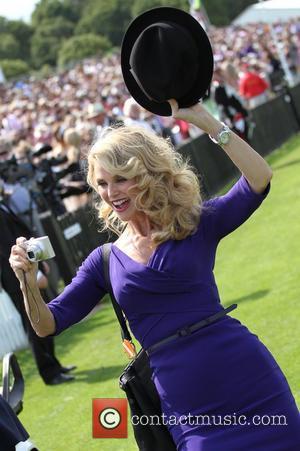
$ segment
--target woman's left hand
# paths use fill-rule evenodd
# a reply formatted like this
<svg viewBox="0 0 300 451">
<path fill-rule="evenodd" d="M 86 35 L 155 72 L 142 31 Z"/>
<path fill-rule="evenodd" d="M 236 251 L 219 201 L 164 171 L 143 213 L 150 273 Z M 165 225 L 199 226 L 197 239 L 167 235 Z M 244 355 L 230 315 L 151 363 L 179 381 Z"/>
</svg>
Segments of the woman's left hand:
<svg viewBox="0 0 300 451">
<path fill-rule="evenodd" d="M 221 126 L 220 122 L 211 115 L 201 103 L 198 103 L 188 108 L 178 108 L 178 102 L 174 99 L 167 100 L 172 108 L 172 116 L 176 119 L 181 119 L 185 121 L 193 124 L 202 129 L 206 133 L 214 135 L 214 133 L 219 131 Z"/>
</svg>

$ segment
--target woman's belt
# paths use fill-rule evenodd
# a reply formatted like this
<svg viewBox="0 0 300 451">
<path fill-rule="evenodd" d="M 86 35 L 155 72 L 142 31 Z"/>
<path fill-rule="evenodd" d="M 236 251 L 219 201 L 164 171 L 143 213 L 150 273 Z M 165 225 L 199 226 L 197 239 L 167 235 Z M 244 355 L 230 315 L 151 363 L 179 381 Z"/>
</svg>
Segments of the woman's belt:
<svg viewBox="0 0 300 451">
<path fill-rule="evenodd" d="M 210 324 L 223 317 L 228 313 L 236 308 L 237 308 L 237 304 L 232 304 L 232 305 L 196 323 L 178 330 L 177 332 L 163 339 L 149 347 L 146 351 L 148 355 L 154 351 L 161 346 L 177 338 L 187 336 L 200 329 Z"/>
</svg>

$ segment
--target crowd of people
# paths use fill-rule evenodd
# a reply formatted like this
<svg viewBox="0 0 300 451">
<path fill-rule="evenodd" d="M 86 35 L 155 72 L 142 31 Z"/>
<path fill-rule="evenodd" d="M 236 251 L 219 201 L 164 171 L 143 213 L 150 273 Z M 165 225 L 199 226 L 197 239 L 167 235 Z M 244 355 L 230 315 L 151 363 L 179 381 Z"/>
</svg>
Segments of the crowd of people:
<svg viewBox="0 0 300 451">
<path fill-rule="evenodd" d="M 48 141 L 58 127 L 62 130 L 75 126 L 84 141 L 89 141 L 89 133 L 96 123 L 103 126 L 117 118 L 121 119 L 129 113 L 124 110 L 124 103 L 128 97 L 128 93 L 123 82 L 118 54 L 98 60 L 89 60 L 71 69 L 42 80 L 31 78 L 25 82 L 5 85 L 1 87 L 1 119 L 2 133 L 11 131 L 24 132 L 22 136 L 32 144 Z M 300 19 L 293 19 L 288 22 L 275 24 L 272 31 L 269 25 L 261 23 L 248 25 L 243 27 L 231 26 L 224 28 L 211 27 L 208 32 L 213 48 L 216 67 L 229 62 L 235 69 L 238 77 L 246 71 L 250 69 L 265 79 L 270 89 L 274 89 L 283 73 L 278 53 L 281 48 L 293 77 L 298 80 L 300 73 Z M 157 129 L 170 126 L 170 122 L 151 117 L 144 111 L 138 111 L 139 118 L 144 120 Z"/>
<path fill-rule="evenodd" d="M 212 31 L 212 39 L 216 64 L 221 64 L 224 62 L 231 63 L 239 74 L 244 73 L 247 69 L 251 69 L 263 77 L 268 83 L 271 90 L 276 90 L 276 86 L 279 84 L 280 74 L 283 75 L 283 68 L 281 62 L 281 56 L 285 58 L 289 69 L 295 82 L 299 80 L 300 70 L 300 19 L 296 18 L 284 23 L 278 23 L 271 26 L 264 23 L 249 24 L 246 26 L 230 26 L 226 28 L 217 28 Z"/>
<path fill-rule="evenodd" d="M 44 79 L 30 78 L 16 82 L 0 85 L 0 160 L 6 160 L 13 155 L 20 161 L 25 161 L 32 150 L 47 145 L 53 147 L 42 158 L 65 158 L 64 163 L 56 169 L 62 169 L 71 164 L 80 167 L 80 162 L 86 151 L 105 126 L 118 122 L 130 124 L 134 123 L 155 130 L 159 135 L 168 136 L 176 146 L 184 140 L 196 136 L 200 132 L 183 121 L 167 117 L 156 116 L 142 109 L 129 95 L 123 82 L 119 54 L 112 54 L 101 59 L 88 59 L 70 69 L 58 72 Z M 208 31 L 214 52 L 215 70 L 210 96 L 217 104 L 220 118 L 244 138 L 248 138 L 249 118 L 248 111 L 280 92 L 284 81 L 284 71 L 282 65 L 282 54 L 295 83 L 300 79 L 300 18 L 284 23 L 276 23 L 271 30 L 269 25 L 261 23 L 221 28 L 210 27 Z M 64 201 L 67 210 L 74 210 L 86 202 L 87 198 L 83 195 Z M 82 186 L 82 179 L 69 175 L 63 181 L 70 187 Z"/>
</svg>

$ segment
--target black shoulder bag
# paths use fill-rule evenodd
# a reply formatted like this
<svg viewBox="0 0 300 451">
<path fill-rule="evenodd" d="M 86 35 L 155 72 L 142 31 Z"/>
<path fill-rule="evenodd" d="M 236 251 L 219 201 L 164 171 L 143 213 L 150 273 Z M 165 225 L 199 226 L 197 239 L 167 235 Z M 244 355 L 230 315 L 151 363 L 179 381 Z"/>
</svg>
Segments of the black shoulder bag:
<svg viewBox="0 0 300 451">
<path fill-rule="evenodd" d="M 166 426 L 162 425 L 145 425 L 139 424 L 138 419 L 143 415 L 154 415 L 158 416 L 160 421 L 162 414 L 160 400 L 155 385 L 151 379 L 152 371 L 149 364 L 149 360 L 145 350 L 141 349 L 134 359 L 128 364 L 121 375 L 119 380 L 120 388 L 125 391 L 131 411 L 131 415 L 134 419 L 133 426 L 134 433 L 137 444 L 140 451 L 176 451 L 176 446 Z M 131 343 L 132 339 L 128 329 L 126 323 L 123 313 L 113 294 L 109 274 L 109 259 L 111 243 L 103 244 L 103 255 L 104 273 L 107 286 L 113 307 L 120 324 L 122 340 L 127 340 Z"/>
<path fill-rule="evenodd" d="M 156 343 L 147 349 L 147 353 L 144 349 L 141 349 L 131 362 L 126 366 L 119 379 L 120 388 L 125 391 L 130 408 L 133 428 L 136 441 L 140 451 L 176 451 L 176 446 L 166 425 L 162 425 L 162 413 L 160 399 L 155 386 L 151 378 L 152 372 L 149 362 L 148 353 L 176 338 L 185 336 L 207 325 L 224 316 L 230 311 L 234 309 L 238 305 L 234 304 L 229 307 L 211 316 L 192 325 L 179 330 L 174 334 Z M 130 334 L 122 311 L 114 296 L 110 280 L 109 271 L 109 259 L 111 247 L 111 243 L 107 243 L 102 246 L 103 252 L 103 262 L 105 279 L 108 291 L 110 295 L 112 304 L 121 328 L 121 334 L 124 347 L 126 348 L 126 343 L 134 348 Z M 143 425 L 138 421 L 141 416 L 155 416 L 152 424 Z M 155 425 L 157 418 L 159 423 Z"/>
</svg>

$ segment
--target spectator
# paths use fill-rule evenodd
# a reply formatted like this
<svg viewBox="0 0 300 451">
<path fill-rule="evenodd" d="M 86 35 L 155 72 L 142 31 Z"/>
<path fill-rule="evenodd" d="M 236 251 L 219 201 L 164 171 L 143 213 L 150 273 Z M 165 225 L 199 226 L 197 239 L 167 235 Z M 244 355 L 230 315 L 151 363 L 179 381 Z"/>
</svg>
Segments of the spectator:
<svg viewBox="0 0 300 451">
<path fill-rule="evenodd" d="M 248 139 L 248 124 L 247 122 L 248 112 L 237 97 L 232 90 L 228 89 L 225 83 L 223 73 L 221 68 L 217 68 L 214 73 L 214 80 L 213 87 L 214 99 L 218 107 L 220 117 L 221 121 L 227 123 L 239 136 L 247 141 Z"/>
<path fill-rule="evenodd" d="M 279 59 L 275 57 L 274 53 L 272 52 L 268 49 L 266 49 L 266 54 L 267 58 L 266 60 L 269 64 L 269 68 L 268 72 L 271 90 L 276 94 L 276 93 L 281 91 L 284 83 L 284 72 L 281 66 Z"/>
<path fill-rule="evenodd" d="M 125 125 L 138 125 L 148 130 L 152 130 L 152 129 L 148 122 L 143 119 L 142 116 L 142 107 L 131 97 L 125 101 L 123 108 L 124 122 Z"/>
<path fill-rule="evenodd" d="M 267 101 L 268 97 L 268 90 L 269 86 L 267 82 L 257 73 L 251 70 L 248 65 L 244 65 L 244 70 L 239 81 L 239 92 L 242 97 L 247 101 L 248 108 L 252 109 L 258 106 Z"/>
<path fill-rule="evenodd" d="M 1 231 L 0 254 L 1 284 L 11 298 L 15 306 L 21 315 L 24 327 L 27 333 L 32 352 L 40 375 L 44 382 L 49 385 L 55 385 L 74 380 L 74 376 L 68 373 L 76 366 L 62 366 L 55 355 L 54 342 L 53 337 L 42 338 L 37 336 L 32 327 L 26 313 L 23 302 L 19 284 L 9 264 L 8 260 L 11 247 L 15 241 L 16 237 L 21 234 L 28 238 L 32 235 L 27 227 L 12 211 L 9 207 L 0 201 L 0 219 Z M 41 271 L 38 274 L 38 284 L 41 289 L 47 288 L 47 279 Z"/>
<path fill-rule="evenodd" d="M 105 109 L 102 103 L 98 102 L 99 103 L 91 104 L 89 105 L 87 111 L 88 111 L 87 118 L 91 123 L 94 130 L 94 138 L 95 138 L 100 135 L 103 128 L 111 124 L 111 120 L 110 118 L 106 113 Z"/>
<path fill-rule="evenodd" d="M 85 191 L 89 188 L 86 186 L 85 179 L 83 174 L 84 170 L 82 163 L 81 156 L 81 137 L 79 133 L 73 128 L 65 129 L 64 136 L 65 150 L 69 165 L 71 164 L 74 170 L 69 174 L 62 180 L 64 185 L 69 188 L 74 188 L 74 192 L 78 187 L 78 193 L 64 198 L 64 203 L 66 208 L 68 212 L 74 211 L 83 206 L 87 203 L 89 196 Z"/>
</svg>

